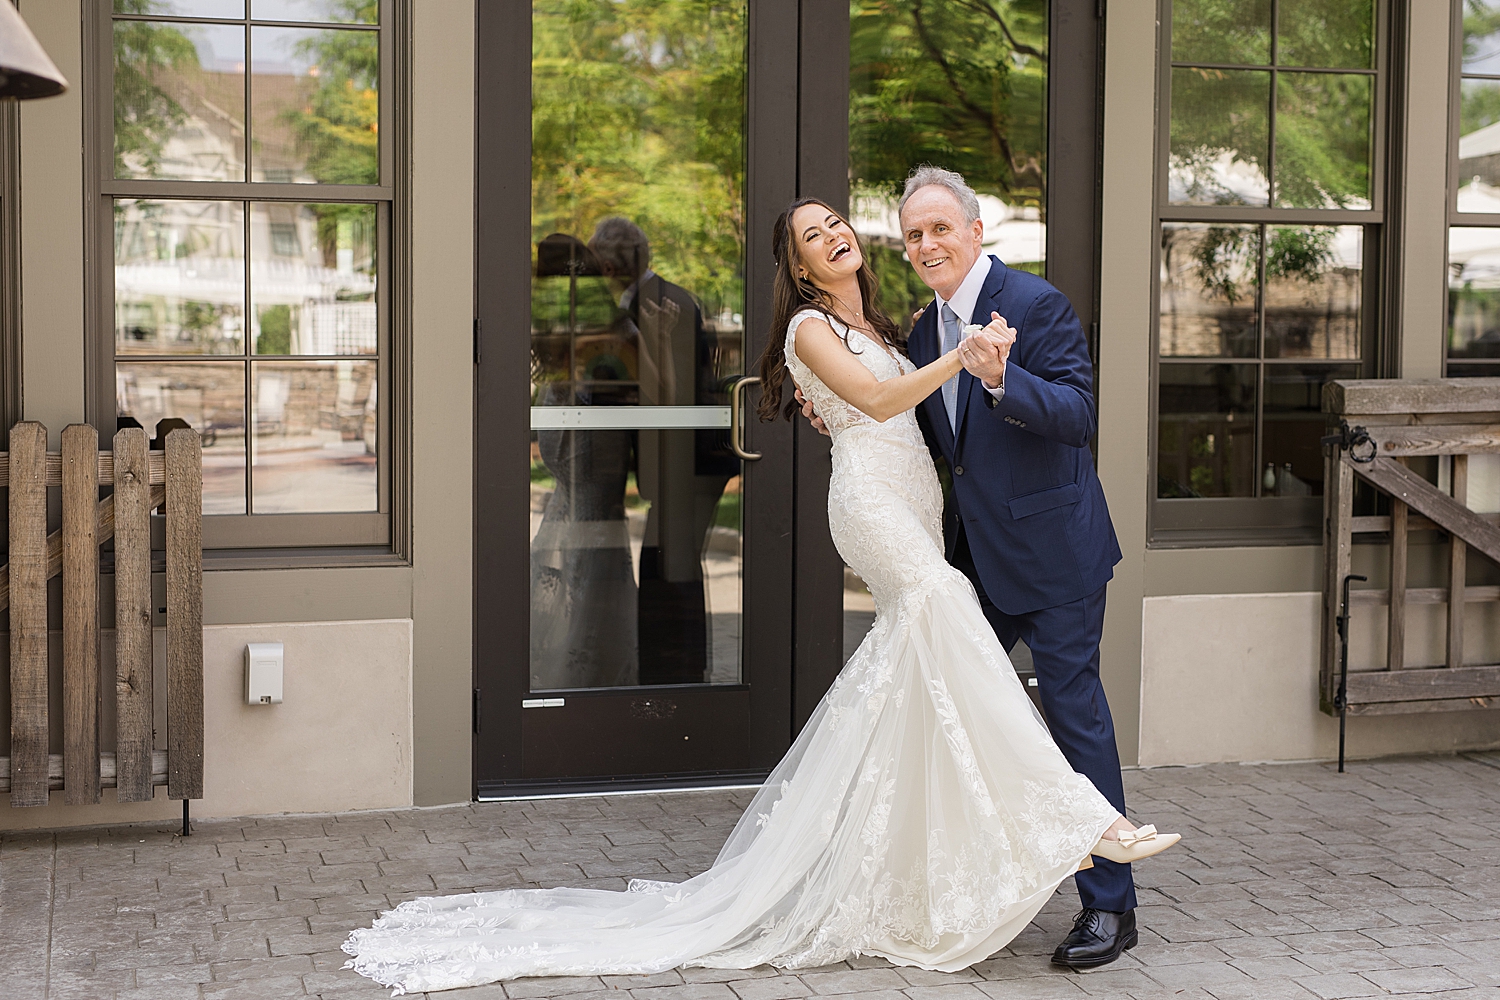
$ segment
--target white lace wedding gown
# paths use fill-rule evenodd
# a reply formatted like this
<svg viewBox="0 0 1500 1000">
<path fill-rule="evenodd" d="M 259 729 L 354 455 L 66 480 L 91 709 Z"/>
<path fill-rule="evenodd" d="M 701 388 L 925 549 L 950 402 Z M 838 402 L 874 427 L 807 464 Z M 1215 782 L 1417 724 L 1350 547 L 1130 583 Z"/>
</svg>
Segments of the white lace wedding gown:
<svg viewBox="0 0 1500 1000">
<path fill-rule="evenodd" d="M 785 353 L 791 373 L 834 436 L 828 519 L 839 553 L 870 586 L 878 612 L 873 627 L 737 825 L 710 870 L 679 884 L 634 879 L 626 892 L 583 889 L 512 890 L 419 899 L 403 903 L 345 942 L 354 970 L 401 993 L 450 989 L 524 976 L 653 973 L 681 966 L 808 968 L 860 955 L 882 956 L 897 964 L 951 972 L 987 958 L 1017 936 L 1118 815 L 1087 779 L 1072 770 L 1049 736 L 977 603 L 971 583 L 943 560 L 939 483 L 912 411 L 878 424 L 835 395 L 795 356 L 794 334 L 806 311 L 791 320 Z M 860 360 L 881 380 L 913 369 L 855 333 Z"/>
</svg>

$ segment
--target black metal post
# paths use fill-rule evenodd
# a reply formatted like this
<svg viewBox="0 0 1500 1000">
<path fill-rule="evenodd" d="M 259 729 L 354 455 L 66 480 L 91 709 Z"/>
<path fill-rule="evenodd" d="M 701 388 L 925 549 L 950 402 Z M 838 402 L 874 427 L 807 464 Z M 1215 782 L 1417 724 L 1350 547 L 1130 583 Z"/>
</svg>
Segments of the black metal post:
<svg viewBox="0 0 1500 1000">
<path fill-rule="evenodd" d="M 1347 574 L 1342 581 L 1342 601 L 1339 613 L 1336 617 L 1336 625 L 1341 648 L 1340 653 L 1340 677 L 1334 705 L 1339 714 L 1339 741 L 1338 772 L 1345 773 L 1345 742 L 1347 707 L 1348 637 L 1350 582 L 1356 580 L 1364 582 L 1369 578 L 1363 575 Z"/>
<path fill-rule="evenodd" d="M 185 798 L 182 801 L 182 836 L 186 837 L 191 835 L 189 820 L 189 800 Z"/>
</svg>

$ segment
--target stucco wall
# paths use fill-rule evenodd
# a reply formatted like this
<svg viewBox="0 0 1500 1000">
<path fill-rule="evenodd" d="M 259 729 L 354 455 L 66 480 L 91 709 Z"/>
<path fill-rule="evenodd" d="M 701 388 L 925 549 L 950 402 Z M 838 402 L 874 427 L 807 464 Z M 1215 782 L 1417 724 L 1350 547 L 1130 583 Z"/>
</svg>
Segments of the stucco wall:
<svg viewBox="0 0 1500 1000">
<path fill-rule="evenodd" d="M 1305 593 L 1196 595 L 1147 598 L 1143 601 L 1140 764 L 1146 765 L 1193 764 L 1210 762 L 1325 759 L 1337 756 L 1337 720 L 1318 711 L 1318 641 L 1321 594 Z M 1500 747 L 1500 710 L 1475 710 L 1400 716 L 1356 717 L 1348 719 L 1348 753 L 1353 757 Z M 1352 629 L 1351 664 L 1374 667 L 1376 655 L 1383 655 L 1384 608 L 1358 608 Z M 1408 648 L 1417 664 L 1441 661 L 1441 629 L 1419 627 L 1410 629 Z M 1484 635 L 1487 645 L 1496 642 L 1491 612 L 1470 606 L 1471 635 Z M 1443 606 L 1427 606 L 1417 620 L 1440 620 Z"/>
</svg>

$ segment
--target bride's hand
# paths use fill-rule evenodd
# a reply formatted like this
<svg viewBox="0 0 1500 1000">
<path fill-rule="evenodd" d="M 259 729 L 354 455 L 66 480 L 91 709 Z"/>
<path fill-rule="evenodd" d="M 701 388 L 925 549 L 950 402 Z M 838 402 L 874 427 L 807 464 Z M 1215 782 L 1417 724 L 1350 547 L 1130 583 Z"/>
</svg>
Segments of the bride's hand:
<svg viewBox="0 0 1500 1000">
<path fill-rule="evenodd" d="M 821 434 L 825 436 L 831 436 L 824 421 L 817 415 L 812 403 L 806 399 L 800 388 L 796 388 L 794 394 L 797 401 L 801 406 L 803 416 L 808 419 L 811 425 Z"/>
<path fill-rule="evenodd" d="M 995 389 L 1003 385 L 1006 362 L 1017 333 L 1000 314 L 992 312 L 992 321 L 983 329 L 961 341 L 959 348 L 961 359 L 966 369 L 977 378 L 981 379 L 988 388 Z"/>
</svg>

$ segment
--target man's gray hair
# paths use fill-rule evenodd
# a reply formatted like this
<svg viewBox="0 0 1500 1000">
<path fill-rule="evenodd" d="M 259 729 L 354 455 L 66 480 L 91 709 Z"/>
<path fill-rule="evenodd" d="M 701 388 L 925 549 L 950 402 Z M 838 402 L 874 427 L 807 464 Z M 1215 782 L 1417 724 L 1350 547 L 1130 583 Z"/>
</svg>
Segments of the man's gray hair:
<svg viewBox="0 0 1500 1000">
<path fill-rule="evenodd" d="M 971 224 L 981 217 L 980 205 L 976 194 L 960 174 L 954 171 L 924 163 L 912 169 L 907 178 L 903 193 L 898 203 L 898 219 L 907 202 L 918 189 L 929 186 L 940 186 L 954 195 L 965 215 L 965 222 Z"/>
<path fill-rule="evenodd" d="M 606 217 L 598 223 L 588 245 L 601 262 L 610 266 L 616 275 L 633 279 L 641 276 L 648 268 L 650 257 L 649 243 L 645 234 L 636 224 L 621 216 Z"/>
</svg>

